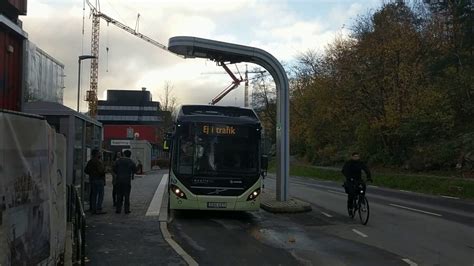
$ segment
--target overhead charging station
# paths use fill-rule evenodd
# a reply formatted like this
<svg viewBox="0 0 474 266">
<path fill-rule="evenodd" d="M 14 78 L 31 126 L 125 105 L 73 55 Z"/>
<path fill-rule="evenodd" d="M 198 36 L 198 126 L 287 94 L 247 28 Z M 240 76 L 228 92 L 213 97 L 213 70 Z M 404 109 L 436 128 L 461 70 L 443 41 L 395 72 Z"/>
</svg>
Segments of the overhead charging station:
<svg viewBox="0 0 474 266">
<path fill-rule="evenodd" d="M 277 164 L 276 179 L 276 196 L 278 201 L 288 201 L 289 157 L 289 85 L 287 75 L 279 61 L 271 54 L 261 49 L 253 47 L 200 38 L 189 36 L 177 36 L 169 39 L 168 50 L 185 58 L 203 58 L 213 60 L 219 64 L 248 62 L 256 64 L 261 66 L 267 70 L 273 78 L 276 85 L 277 99 L 276 150 Z"/>
</svg>

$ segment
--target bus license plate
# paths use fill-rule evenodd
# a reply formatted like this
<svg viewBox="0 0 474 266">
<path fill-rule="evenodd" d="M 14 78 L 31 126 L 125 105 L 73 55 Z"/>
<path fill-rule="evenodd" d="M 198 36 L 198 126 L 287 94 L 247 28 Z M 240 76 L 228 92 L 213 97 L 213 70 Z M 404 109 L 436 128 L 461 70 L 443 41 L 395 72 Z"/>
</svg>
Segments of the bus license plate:
<svg viewBox="0 0 474 266">
<path fill-rule="evenodd" d="M 210 208 L 225 208 L 227 207 L 227 203 L 225 202 L 207 202 L 207 207 Z"/>
</svg>

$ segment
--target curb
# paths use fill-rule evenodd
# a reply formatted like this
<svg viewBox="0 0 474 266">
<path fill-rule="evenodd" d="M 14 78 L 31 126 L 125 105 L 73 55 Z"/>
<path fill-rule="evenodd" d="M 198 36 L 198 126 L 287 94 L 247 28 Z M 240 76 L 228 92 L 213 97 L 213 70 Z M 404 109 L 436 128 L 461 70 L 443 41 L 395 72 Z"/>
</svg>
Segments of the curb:
<svg viewBox="0 0 474 266">
<path fill-rule="evenodd" d="M 267 193 L 262 193 L 262 198 L 260 206 L 263 210 L 273 213 L 297 213 L 308 212 L 312 210 L 311 204 L 308 203 L 295 198 L 291 198 L 287 201 L 282 202 L 276 200 L 276 197 L 274 193 L 270 193 L 266 192 Z"/>
<path fill-rule="evenodd" d="M 171 246 L 175 252 L 185 260 L 187 264 L 191 266 L 195 266 L 199 265 L 188 253 L 181 248 L 182 247 L 172 239 L 171 235 L 168 230 L 167 226 L 167 222 L 160 222 L 160 229 L 162 233 L 162 235 L 165 240 Z"/>
<path fill-rule="evenodd" d="M 168 223 L 168 217 L 169 219 L 168 212 L 168 189 L 164 189 L 162 196 L 161 205 L 158 212 L 159 214 L 158 219 L 160 226 L 160 230 L 162 235 L 165 240 L 169 245 L 187 264 L 191 266 L 195 266 L 200 265 L 173 239 L 167 227 Z M 160 182 L 159 186 L 164 184 L 163 188 L 167 186 L 168 174 L 163 174 L 163 180 Z M 158 192 L 159 187 L 158 187 L 155 193 L 159 193 Z M 155 212 L 150 215 L 154 216 Z"/>
</svg>

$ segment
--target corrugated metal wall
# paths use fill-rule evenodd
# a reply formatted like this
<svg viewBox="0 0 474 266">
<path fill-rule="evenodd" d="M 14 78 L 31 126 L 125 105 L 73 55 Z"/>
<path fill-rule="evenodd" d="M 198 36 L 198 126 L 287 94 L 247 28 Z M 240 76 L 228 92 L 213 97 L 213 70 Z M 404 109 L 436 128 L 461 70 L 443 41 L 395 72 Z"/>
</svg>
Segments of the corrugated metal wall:
<svg viewBox="0 0 474 266">
<path fill-rule="evenodd" d="M 23 51 L 23 38 L 5 27 L 0 26 L 0 108 L 17 111 L 21 111 L 22 93 Z"/>
</svg>

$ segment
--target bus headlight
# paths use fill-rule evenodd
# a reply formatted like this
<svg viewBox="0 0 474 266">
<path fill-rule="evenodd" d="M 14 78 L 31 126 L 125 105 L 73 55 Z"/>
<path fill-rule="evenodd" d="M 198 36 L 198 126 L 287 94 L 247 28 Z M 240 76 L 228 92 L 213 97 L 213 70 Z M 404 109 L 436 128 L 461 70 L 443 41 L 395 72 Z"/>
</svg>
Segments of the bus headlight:
<svg viewBox="0 0 474 266">
<path fill-rule="evenodd" d="M 255 190 L 248 196 L 247 201 L 248 201 L 256 199 L 259 195 L 261 191 L 261 190 L 262 189 L 258 188 Z"/>
<path fill-rule="evenodd" d="M 180 198 L 187 199 L 186 195 L 185 194 L 179 187 L 175 185 L 171 185 L 170 188 L 170 189 L 174 195 L 175 193 L 175 195 Z"/>
</svg>

